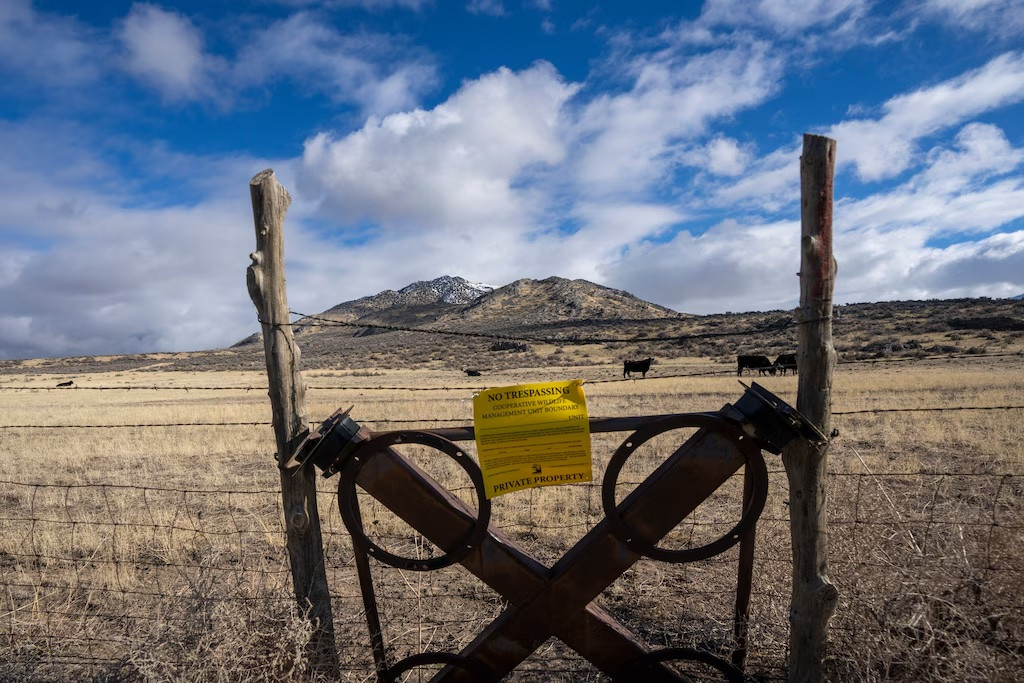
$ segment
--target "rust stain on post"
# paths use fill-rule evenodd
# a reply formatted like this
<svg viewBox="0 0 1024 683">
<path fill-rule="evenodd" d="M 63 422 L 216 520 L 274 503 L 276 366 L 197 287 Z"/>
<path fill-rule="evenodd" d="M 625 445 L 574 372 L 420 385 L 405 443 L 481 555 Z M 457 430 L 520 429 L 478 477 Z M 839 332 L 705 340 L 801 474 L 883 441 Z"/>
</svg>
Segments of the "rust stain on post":
<svg viewBox="0 0 1024 683">
<path fill-rule="evenodd" d="M 827 435 L 831 429 L 831 398 L 832 374 L 836 358 L 832 337 L 833 290 L 837 267 L 832 255 L 833 239 L 832 220 L 836 142 L 826 137 L 805 134 L 801 168 L 801 252 L 798 360 L 799 370 L 797 409 Z M 789 682 L 814 683 L 824 680 L 824 661 L 827 650 L 828 625 L 838 601 L 838 592 L 828 578 L 826 509 L 827 443 L 818 444 L 797 440 L 782 452 L 790 490 L 790 525 L 793 560 L 792 576 L 793 580 L 790 614 L 790 647 Z"/>
</svg>

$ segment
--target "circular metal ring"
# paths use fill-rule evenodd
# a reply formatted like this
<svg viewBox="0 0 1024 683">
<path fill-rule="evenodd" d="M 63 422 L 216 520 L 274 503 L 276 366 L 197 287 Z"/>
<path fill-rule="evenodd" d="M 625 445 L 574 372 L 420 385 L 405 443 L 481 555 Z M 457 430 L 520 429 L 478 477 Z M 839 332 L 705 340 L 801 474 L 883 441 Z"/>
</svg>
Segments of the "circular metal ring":
<svg viewBox="0 0 1024 683">
<path fill-rule="evenodd" d="M 418 571 L 428 571 L 447 567 L 460 561 L 482 542 L 487 533 L 491 512 L 491 505 L 485 494 L 481 470 L 466 453 L 454 443 L 435 434 L 423 431 L 409 430 L 386 433 L 364 442 L 349 459 L 339 482 L 338 497 L 339 511 L 354 543 L 365 547 L 368 554 L 384 563 L 397 568 Z M 430 447 L 447 454 L 460 465 L 473 482 L 477 494 L 478 514 L 473 527 L 455 547 L 444 555 L 426 559 L 408 558 L 391 553 L 373 542 L 366 534 L 358 514 L 356 490 L 356 479 L 361 469 L 369 459 L 386 448 L 399 443 L 414 443 Z"/>
<path fill-rule="evenodd" d="M 473 683 L 488 683 L 498 680 L 485 666 L 476 661 L 453 653 L 435 652 L 427 652 L 414 655 L 400 661 L 383 673 L 381 679 L 383 683 L 393 683 L 398 680 L 398 676 L 416 667 L 429 664 L 443 664 L 457 666 L 465 669 L 471 674 Z"/>
<path fill-rule="evenodd" d="M 736 427 L 716 416 L 708 414 L 685 414 L 664 419 L 636 431 L 620 445 L 609 461 L 602 484 L 602 501 L 604 512 L 610 523 L 610 531 L 632 551 L 648 558 L 671 563 L 685 563 L 709 558 L 723 552 L 737 543 L 745 531 L 753 527 L 760 516 L 766 502 L 768 485 L 766 465 L 759 449 L 751 438 L 746 436 Z M 677 550 L 667 550 L 637 539 L 616 511 L 615 488 L 619 474 L 626 461 L 638 447 L 652 438 L 665 432 L 688 427 L 694 427 L 730 433 L 735 435 L 739 449 L 753 478 L 752 495 L 737 524 L 728 532 L 716 540 L 702 546 Z"/>
<path fill-rule="evenodd" d="M 721 672 L 729 683 L 744 683 L 745 678 L 742 671 L 727 661 L 708 652 L 685 647 L 676 647 L 653 651 L 633 661 L 627 669 L 618 676 L 615 680 L 624 682 L 638 680 L 643 680 L 642 675 L 654 665 L 672 660 L 694 661 L 709 665 Z"/>
</svg>

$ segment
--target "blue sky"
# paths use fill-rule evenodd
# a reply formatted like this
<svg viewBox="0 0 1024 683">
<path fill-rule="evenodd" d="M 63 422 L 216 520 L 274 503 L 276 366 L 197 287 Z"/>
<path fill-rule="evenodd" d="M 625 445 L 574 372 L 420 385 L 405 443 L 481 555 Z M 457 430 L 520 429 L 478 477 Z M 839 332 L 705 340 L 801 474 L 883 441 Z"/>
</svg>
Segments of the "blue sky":
<svg viewBox="0 0 1024 683">
<path fill-rule="evenodd" d="M 838 302 L 1014 295 L 1024 293 L 1024 4 L 1021 0 L 797 0 L 571 3 L 558 0 L 288 0 L 143 2 L 0 1 L 0 359 L 212 348 L 228 345 L 258 328 L 243 278 L 254 240 L 247 180 L 270 166 L 294 198 L 286 223 L 289 297 L 292 309 L 316 313 L 337 303 L 446 274 L 499 286 L 522 277 L 582 277 L 691 314 L 790 308 L 798 303 L 799 161 L 802 133 L 826 134 L 838 140 L 835 218 Z"/>
</svg>

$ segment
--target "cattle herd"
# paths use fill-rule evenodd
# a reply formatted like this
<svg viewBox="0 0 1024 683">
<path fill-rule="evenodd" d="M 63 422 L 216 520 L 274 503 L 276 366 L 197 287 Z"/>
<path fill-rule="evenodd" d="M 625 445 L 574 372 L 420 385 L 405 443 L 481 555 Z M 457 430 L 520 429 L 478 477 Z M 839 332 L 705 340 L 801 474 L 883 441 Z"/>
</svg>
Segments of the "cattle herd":
<svg viewBox="0 0 1024 683">
<path fill-rule="evenodd" d="M 788 371 L 792 371 L 793 375 L 797 373 L 796 354 L 780 354 L 773 363 L 766 355 L 738 355 L 737 360 L 737 376 L 743 375 L 743 369 L 748 369 L 752 372 L 757 371 L 759 375 L 769 374 L 773 376 L 777 374 L 786 375 Z"/>
<path fill-rule="evenodd" d="M 737 360 L 737 376 L 741 376 L 744 370 L 756 371 L 760 375 L 775 375 L 780 374 L 784 376 L 789 372 L 795 375 L 797 371 L 796 354 L 780 354 L 773 362 L 765 355 L 738 355 Z M 653 357 L 640 360 L 624 360 L 623 371 L 623 378 L 631 378 L 633 373 L 639 373 L 645 378 L 653 363 Z M 475 369 L 464 369 L 466 375 L 474 377 L 482 376 L 482 371 Z M 57 386 L 67 386 L 62 384 Z"/>
<path fill-rule="evenodd" d="M 756 371 L 760 375 L 780 375 L 784 376 L 788 373 L 797 374 L 797 363 L 796 354 L 787 353 L 780 355 L 773 361 L 764 355 L 738 355 L 737 360 L 737 376 L 741 376 L 746 368 L 752 373 Z M 641 373 L 643 378 L 650 369 L 653 362 L 652 357 L 641 360 L 624 360 L 623 371 L 623 378 L 631 377 L 632 373 Z"/>
</svg>

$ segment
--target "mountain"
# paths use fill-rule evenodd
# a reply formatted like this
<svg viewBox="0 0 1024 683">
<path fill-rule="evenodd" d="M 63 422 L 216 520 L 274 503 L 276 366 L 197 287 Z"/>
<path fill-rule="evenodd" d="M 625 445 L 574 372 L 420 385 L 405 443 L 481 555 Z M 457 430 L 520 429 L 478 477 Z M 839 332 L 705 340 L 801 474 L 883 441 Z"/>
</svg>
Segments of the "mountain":
<svg viewBox="0 0 1024 683">
<path fill-rule="evenodd" d="M 417 281 L 399 290 L 386 290 L 374 295 L 338 304 L 320 314 L 337 319 L 349 321 L 397 308 L 442 305 L 464 305 L 493 291 L 495 287 L 491 285 L 472 283 L 460 277 L 454 277 L 445 275 L 430 281 Z"/>
<path fill-rule="evenodd" d="M 570 321 L 598 321 L 675 318 L 682 314 L 640 299 L 625 291 L 609 288 L 581 279 L 573 280 L 557 277 L 536 280 L 524 278 L 499 288 L 484 284 L 472 283 L 460 277 L 444 276 L 434 280 L 416 282 L 397 291 L 389 290 L 334 306 L 315 317 L 356 324 L 427 327 L 436 326 L 460 328 L 499 327 L 558 324 Z M 298 329 L 306 333 L 314 328 L 299 322 Z"/>
<path fill-rule="evenodd" d="M 407 311 L 417 311 L 413 318 L 418 320 L 432 312 L 440 315 L 452 306 L 465 305 L 495 290 L 494 286 L 469 282 L 461 277 L 443 276 L 433 280 L 415 282 L 399 290 L 386 290 L 374 295 L 338 304 L 319 315 L 346 322 L 372 319 L 379 323 L 404 317 Z"/>
<path fill-rule="evenodd" d="M 444 276 L 433 280 L 415 282 L 405 287 L 338 304 L 317 315 L 297 321 L 293 328 L 307 365 L 329 364 L 345 358 L 354 363 L 361 357 L 377 360 L 392 358 L 391 364 L 409 363 L 418 358 L 450 356 L 481 359 L 495 342 L 491 335 L 520 339 L 534 338 L 576 340 L 593 336 L 637 333 L 648 327 L 665 334 L 665 323 L 678 324 L 692 317 L 641 299 L 625 291 L 605 287 L 588 281 L 551 277 L 539 280 L 525 278 L 501 287 L 470 282 L 460 277 Z M 259 333 L 236 343 L 235 348 L 251 348 L 261 340 Z M 454 331 L 456 335 L 437 334 L 427 335 L 399 330 L 395 327 L 434 331 Z M 345 325 L 332 325 L 324 321 L 337 321 Z M 530 348 L 521 343 L 519 349 Z"/>
<path fill-rule="evenodd" d="M 434 298 L 445 303 L 456 304 L 466 304 L 495 290 L 496 286 L 479 283 L 472 283 L 460 277 L 454 277 L 445 275 L 430 281 L 418 281 L 399 290 L 400 294 L 417 297 Z"/>
<path fill-rule="evenodd" d="M 678 318 L 683 314 L 643 300 L 625 291 L 608 288 L 582 279 L 570 280 L 558 277 L 550 277 L 543 280 L 521 279 L 478 298 L 460 311 L 456 317 L 468 321 L 514 321 L 518 324 L 547 324 L 575 320 L 608 320 Z"/>
</svg>

